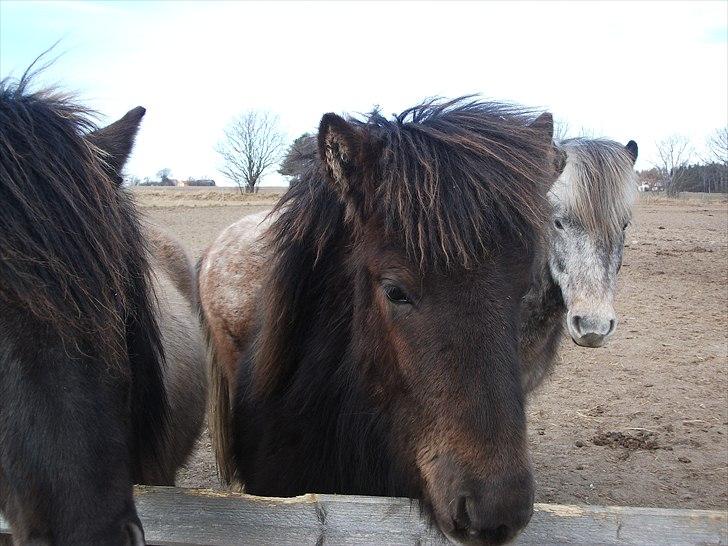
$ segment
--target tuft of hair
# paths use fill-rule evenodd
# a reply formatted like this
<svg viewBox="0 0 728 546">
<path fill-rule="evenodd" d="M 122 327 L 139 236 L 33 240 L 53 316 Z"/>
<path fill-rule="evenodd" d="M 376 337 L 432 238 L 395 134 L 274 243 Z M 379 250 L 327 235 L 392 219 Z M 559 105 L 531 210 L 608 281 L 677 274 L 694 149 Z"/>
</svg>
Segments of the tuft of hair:
<svg viewBox="0 0 728 546">
<path fill-rule="evenodd" d="M 633 168 L 634 159 L 623 144 L 607 139 L 574 138 L 562 141 L 559 146 L 567 153 L 567 163 L 564 171 L 554 187 L 554 194 L 567 214 L 571 215 L 591 233 L 600 238 L 607 240 L 619 235 L 630 218 L 637 191 L 637 176 Z"/>
<path fill-rule="evenodd" d="M 388 120 L 376 110 L 363 118 L 349 118 L 348 122 L 371 143 L 376 159 L 359 169 L 356 192 L 361 202 L 356 204 L 365 218 L 375 217 L 382 222 L 385 237 L 400 241 L 410 259 L 424 269 L 445 269 L 455 266 L 467 268 L 476 266 L 488 257 L 490 248 L 508 228 L 527 241 L 540 232 L 549 208 L 545 200 L 546 191 L 556 177 L 553 158 L 555 152 L 550 132 L 533 123 L 534 112 L 516 106 L 462 97 L 454 100 L 431 99 Z M 300 175 L 304 187 L 320 184 L 325 170 L 320 167 L 321 159 Z M 301 188 L 284 197 L 281 206 L 299 199 L 313 205 L 306 189 Z M 285 213 L 278 223 L 281 228 L 287 221 Z"/>
<path fill-rule="evenodd" d="M 306 169 L 306 167 L 316 159 L 318 146 L 316 136 L 305 134 L 295 140 L 290 146 L 282 161 L 278 172 L 282 175 L 294 177 L 294 182 Z"/>
<path fill-rule="evenodd" d="M 96 127 L 89 119 L 90 111 L 74 103 L 71 96 L 50 90 L 27 93 L 29 80 L 25 77 L 15 84 L 5 79 L 0 84 L 0 230 L 4 234 L 0 249 L 0 298 L 29 312 L 41 322 L 55 324 L 59 333 L 71 341 L 80 337 L 96 344 L 107 342 L 111 354 L 124 355 L 124 317 L 118 310 L 126 308 L 129 279 L 133 279 L 129 257 L 136 251 L 141 260 L 145 255 L 134 211 L 125 195 L 119 192 L 106 174 L 101 160 L 82 136 Z"/>
<path fill-rule="evenodd" d="M 240 484 L 237 468 L 234 462 L 232 447 L 233 433 L 231 407 L 232 403 L 231 388 L 217 356 L 210 327 L 202 305 L 197 306 L 198 317 L 202 326 L 206 353 L 206 367 L 208 378 L 207 421 L 217 468 L 218 474 L 226 485 Z M 204 256 L 198 259 L 195 265 L 195 277 L 196 293 L 199 293 L 199 278 Z"/>
<path fill-rule="evenodd" d="M 100 151 L 84 137 L 96 127 L 90 119 L 92 112 L 74 102 L 72 96 L 53 90 L 29 91 L 33 75 L 27 73 L 17 82 L 6 79 L 0 81 L 0 253 L 0 299 L 10 308 L 31 316 L 39 323 L 52 328 L 63 342 L 67 352 L 75 357 L 89 356 L 130 377 L 133 385 L 131 404 L 134 441 L 141 452 L 149 450 L 156 459 L 166 418 L 166 400 L 162 382 L 163 351 L 156 319 L 147 248 L 136 211 L 130 198 L 111 178 Z"/>
</svg>

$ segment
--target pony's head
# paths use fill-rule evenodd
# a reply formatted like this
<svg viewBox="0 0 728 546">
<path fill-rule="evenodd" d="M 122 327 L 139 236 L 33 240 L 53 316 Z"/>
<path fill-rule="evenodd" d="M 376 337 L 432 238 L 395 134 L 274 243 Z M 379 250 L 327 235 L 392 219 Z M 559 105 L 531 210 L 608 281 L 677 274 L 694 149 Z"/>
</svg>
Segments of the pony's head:
<svg viewBox="0 0 728 546">
<path fill-rule="evenodd" d="M 637 144 L 632 140 L 625 146 L 613 141 L 577 138 L 563 141 L 560 145 L 567 155 L 566 167 L 550 192 L 553 209 L 550 238 L 549 265 L 552 277 L 559 286 L 567 309 L 567 326 L 574 343 L 589 347 L 601 347 L 615 331 L 617 319 L 613 306 L 613 300 L 617 274 L 621 266 L 624 243 L 624 232 L 631 220 L 631 211 L 637 188 L 633 166 L 638 154 Z"/>
<path fill-rule="evenodd" d="M 30 314 L 37 320 L 54 328 L 69 346 L 90 346 L 98 353 L 120 361 L 125 359 L 125 316 L 135 304 L 132 297 L 137 295 L 130 285 L 147 272 L 146 254 L 135 212 L 127 196 L 118 189 L 119 174 L 133 143 L 144 110 L 140 107 L 106 129 L 97 129 L 90 120 L 92 113 L 77 104 L 72 97 L 53 90 L 28 91 L 33 74 L 27 74 L 18 82 L 0 80 L 0 201 L 2 205 L 0 220 L 3 242 L 0 248 L 0 300 Z"/>
<path fill-rule="evenodd" d="M 137 108 L 107 128 L 97 130 L 88 111 L 68 96 L 53 90 L 29 91 L 33 74 L 27 73 L 18 81 L 0 80 L 0 310 L 3 326 L 3 363 L 28 377 L 18 383 L 19 391 L 6 407 L 11 415 L 38 415 L 37 424 L 26 426 L 38 449 L 31 461 L 12 459 L 24 449 L 7 451 L 16 476 L 42 476 L 29 482 L 22 501 L 9 499 L 23 514 L 19 524 L 21 541 L 27 516 L 37 536 L 53 536 L 58 542 L 143 543 L 143 534 L 133 506 L 131 484 L 139 481 L 143 461 L 159 460 L 167 414 L 167 401 L 162 379 L 163 352 L 155 312 L 148 252 L 137 213 L 129 196 L 119 188 L 119 173 L 130 151 L 145 109 Z M 74 488 L 67 488 L 64 480 L 43 478 L 60 460 L 73 476 Z M 104 518 L 97 518 L 98 506 L 105 506 Z M 23 413 L 23 407 L 34 406 L 34 413 Z M 46 465 L 38 474 L 32 465 Z"/>
<path fill-rule="evenodd" d="M 446 103 L 431 102 L 408 110 L 391 121 L 375 112 L 365 120 L 346 119 L 330 113 L 322 117 L 317 140 L 329 186 L 344 208 L 344 267 L 351 279 L 352 333 L 350 352 L 357 377 L 378 411 L 392 421 L 388 447 L 397 467 L 404 470 L 411 487 L 432 511 L 440 529 L 450 538 L 461 544 L 496 544 L 511 539 L 530 519 L 533 502 L 533 482 L 527 447 L 523 395 L 519 379 L 518 332 L 521 299 L 528 287 L 532 265 L 542 231 L 547 191 L 556 177 L 552 117 L 546 113 L 534 121 L 521 110 L 497 104 L 463 100 Z"/>
</svg>

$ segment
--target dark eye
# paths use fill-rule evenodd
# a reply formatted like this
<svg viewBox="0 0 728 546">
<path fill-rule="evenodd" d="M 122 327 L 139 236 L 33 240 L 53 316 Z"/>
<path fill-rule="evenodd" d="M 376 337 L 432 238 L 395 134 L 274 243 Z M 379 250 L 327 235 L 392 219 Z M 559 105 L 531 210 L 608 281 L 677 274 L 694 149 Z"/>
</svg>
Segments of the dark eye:
<svg viewBox="0 0 728 546">
<path fill-rule="evenodd" d="M 563 229 L 563 225 L 561 221 L 559 219 L 555 219 L 554 221 L 554 225 L 557 229 L 561 230 Z"/>
<path fill-rule="evenodd" d="M 623 230 L 626 230 L 629 225 L 630 225 L 630 221 L 626 221 L 628 222 L 625 222 L 623 226 Z"/>
<path fill-rule="evenodd" d="M 392 284 L 385 284 L 383 288 L 387 297 L 391 302 L 399 305 L 403 304 L 407 304 L 411 303 L 409 299 L 403 290 L 397 286 Z"/>
</svg>

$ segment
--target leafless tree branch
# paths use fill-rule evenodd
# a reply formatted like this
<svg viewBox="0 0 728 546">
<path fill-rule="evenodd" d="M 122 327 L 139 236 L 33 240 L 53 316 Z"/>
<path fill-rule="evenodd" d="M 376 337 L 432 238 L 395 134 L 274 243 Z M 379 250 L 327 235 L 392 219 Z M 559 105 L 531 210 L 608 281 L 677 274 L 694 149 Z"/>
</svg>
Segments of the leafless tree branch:
<svg viewBox="0 0 728 546">
<path fill-rule="evenodd" d="M 707 143 L 707 147 L 710 154 L 710 159 L 725 166 L 728 165 L 728 126 L 716 130 L 714 134 L 709 137 Z"/>
<path fill-rule="evenodd" d="M 236 183 L 242 193 L 244 188 L 246 192 L 253 192 L 256 186 L 269 169 L 279 161 L 284 145 L 284 139 L 278 128 L 278 117 L 268 112 L 250 110 L 235 118 L 225 131 L 225 139 L 216 146 L 216 151 L 222 156 L 224 163 L 221 172 Z"/>
<path fill-rule="evenodd" d="M 685 177 L 686 169 L 693 154 L 693 151 L 686 137 L 678 135 L 673 135 L 657 143 L 658 160 L 655 166 L 658 170 L 662 179 L 665 190 L 668 195 L 677 195 L 681 190 L 683 181 Z"/>
</svg>

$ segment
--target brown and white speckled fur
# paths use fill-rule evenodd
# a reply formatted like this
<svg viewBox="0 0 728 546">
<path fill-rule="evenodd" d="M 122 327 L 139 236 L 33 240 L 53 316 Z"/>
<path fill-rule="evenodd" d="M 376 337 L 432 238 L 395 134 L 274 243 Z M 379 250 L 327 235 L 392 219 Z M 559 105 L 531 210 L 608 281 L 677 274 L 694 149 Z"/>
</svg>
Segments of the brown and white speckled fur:
<svg viewBox="0 0 728 546">
<path fill-rule="evenodd" d="M 255 317 L 256 296 L 261 286 L 261 278 L 267 258 L 262 236 L 275 218 L 267 211 L 248 215 L 225 229 L 205 252 L 198 264 L 198 287 L 207 347 L 207 363 L 210 385 L 209 427 L 221 477 L 228 483 L 233 480 L 233 470 L 225 454 L 229 454 L 230 403 L 232 399 L 237 365 L 243 350 L 247 345 Z"/>
<path fill-rule="evenodd" d="M 191 261 L 179 242 L 157 228 L 151 226 L 147 232 L 158 312 L 158 320 L 166 361 L 164 380 L 169 406 L 168 430 L 164 436 L 162 460 L 164 467 L 153 481 L 165 485 L 173 485 L 176 471 L 186 462 L 202 429 L 206 403 L 207 384 L 204 343 L 198 312 L 198 299 L 194 271 Z"/>
</svg>

